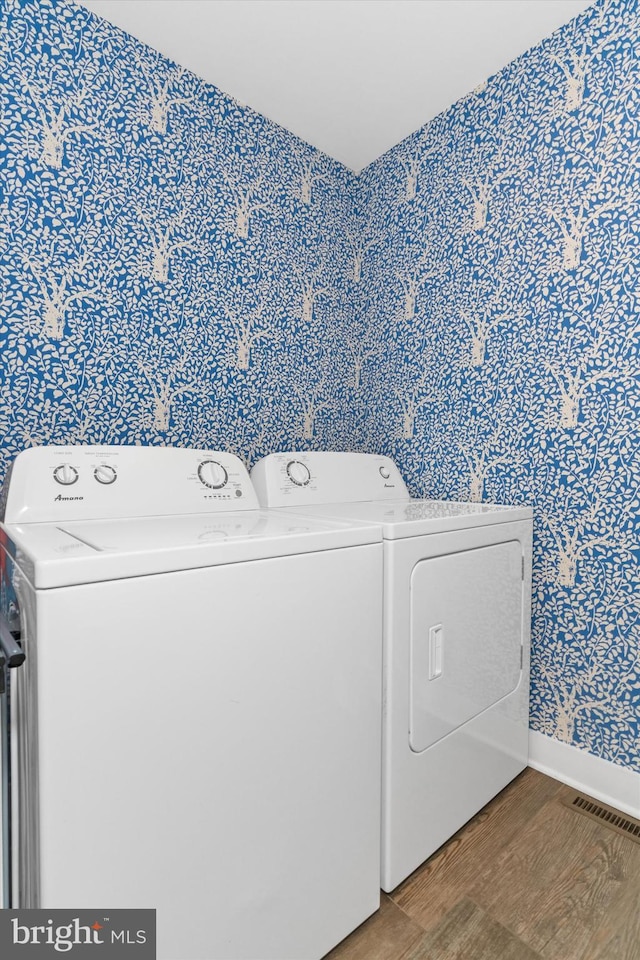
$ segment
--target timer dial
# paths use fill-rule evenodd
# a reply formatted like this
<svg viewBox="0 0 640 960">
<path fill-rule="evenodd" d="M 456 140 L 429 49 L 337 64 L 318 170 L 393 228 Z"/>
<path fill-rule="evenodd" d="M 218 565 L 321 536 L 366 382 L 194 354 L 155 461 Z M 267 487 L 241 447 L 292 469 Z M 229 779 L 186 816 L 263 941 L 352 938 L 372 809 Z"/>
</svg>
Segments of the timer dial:
<svg viewBox="0 0 640 960">
<path fill-rule="evenodd" d="M 99 464 L 94 471 L 94 478 L 100 483 L 105 485 L 112 484 L 117 478 L 116 470 L 113 466 L 106 464 Z"/>
<path fill-rule="evenodd" d="M 69 464 L 61 464 L 53 470 L 53 475 L 56 482 L 62 485 L 70 485 L 74 483 L 78 480 L 78 472 L 74 467 Z"/>
<path fill-rule="evenodd" d="M 386 480 L 389 479 L 390 475 L 390 470 L 387 466 L 383 465 L 379 467 L 379 472 L 382 478 Z"/>
<path fill-rule="evenodd" d="M 303 462 L 293 460 L 288 463 L 286 469 L 289 479 L 298 486 L 305 486 L 310 482 L 311 476 L 309 469 Z"/>
<path fill-rule="evenodd" d="M 226 470 L 219 462 L 212 460 L 207 460 L 200 463 L 198 470 L 198 476 L 201 482 L 206 486 L 212 489 L 219 489 L 225 486 L 228 480 L 228 475 Z"/>
</svg>

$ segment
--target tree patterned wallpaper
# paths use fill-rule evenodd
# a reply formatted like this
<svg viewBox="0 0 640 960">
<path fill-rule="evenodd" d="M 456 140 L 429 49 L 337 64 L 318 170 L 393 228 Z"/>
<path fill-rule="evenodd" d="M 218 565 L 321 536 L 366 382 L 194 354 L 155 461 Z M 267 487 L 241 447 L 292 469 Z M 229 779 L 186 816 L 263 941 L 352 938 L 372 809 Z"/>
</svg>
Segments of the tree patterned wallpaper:
<svg viewBox="0 0 640 960">
<path fill-rule="evenodd" d="M 354 329 L 349 256 L 339 241 L 356 230 L 352 196 L 353 173 L 84 9 L 61 0 L 3 0 L 0 45 L 1 203 L 2 311 L 0 318 L 2 468 L 26 445 L 49 442 L 111 442 L 203 446 L 230 445 L 246 459 L 278 447 L 353 441 L 342 410 L 348 370 L 341 346 Z"/>
<path fill-rule="evenodd" d="M 0 473 L 26 445 L 51 442 L 111 442 L 226 447 L 252 462 L 269 451 L 293 447 L 376 450 L 396 457 L 415 495 L 533 503 L 535 512 L 532 727 L 617 763 L 640 771 L 637 521 L 638 512 L 637 343 L 640 249 L 638 14 L 637 0 L 603 0 L 357 175 L 107 23 L 64 0 L 0 0 L 0 227 L 1 289 Z"/>
<path fill-rule="evenodd" d="M 358 210 L 365 211 L 360 312 L 385 356 L 367 378 L 369 446 L 397 458 L 415 493 L 431 497 L 532 503 L 535 519 L 531 722 L 533 729 L 640 771 L 640 636 L 638 630 L 638 485 L 640 478 L 638 333 L 640 325 L 640 18 L 636 1 L 597 4 L 371 165 L 358 179 Z"/>
</svg>

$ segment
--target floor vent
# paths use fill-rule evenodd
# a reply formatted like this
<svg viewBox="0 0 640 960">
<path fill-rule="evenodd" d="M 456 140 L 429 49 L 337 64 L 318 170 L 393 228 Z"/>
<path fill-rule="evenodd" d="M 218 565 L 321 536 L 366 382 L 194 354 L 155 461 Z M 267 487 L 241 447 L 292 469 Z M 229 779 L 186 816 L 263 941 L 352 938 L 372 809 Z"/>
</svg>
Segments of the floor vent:
<svg viewBox="0 0 640 960">
<path fill-rule="evenodd" d="M 577 794 L 573 800 L 566 803 L 573 809 L 603 823 L 640 843 L 640 822 L 628 819 L 613 809 L 602 806 L 583 796 Z"/>
</svg>

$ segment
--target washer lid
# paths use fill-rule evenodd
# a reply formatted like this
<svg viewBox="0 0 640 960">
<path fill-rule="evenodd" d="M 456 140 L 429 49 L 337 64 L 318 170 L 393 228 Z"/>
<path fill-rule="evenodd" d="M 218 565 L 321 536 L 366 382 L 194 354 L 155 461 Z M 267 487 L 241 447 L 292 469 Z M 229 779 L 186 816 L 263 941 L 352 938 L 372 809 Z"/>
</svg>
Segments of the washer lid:
<svg viewBox="0 0 640 960">
<path fill-rule="evenodd" d="M 512 506 L 481 503 L 429 500 L 396 501 L 386 501 L 314 505 L 304 508 L 304 515 L 315 518 L 347 519 L 382 525 L 384 539 L 398 539 L 507 522 L 532 519 L 532 508 L 524 506 Z M 286 513 L 292 514 L 295 508 L 287 508 Z"/>
<path fill-rule="evenodd" d="M 71 521 L 59 524 L 20 524 L 0 525 L 0 538 L 36 589 L 95 582 L 285 556 L 378 542 L 382 539 L 380 526 L 302 517 L 285 512 L 254 510 L 234 513 L 94 521 Z"/>
</svg>

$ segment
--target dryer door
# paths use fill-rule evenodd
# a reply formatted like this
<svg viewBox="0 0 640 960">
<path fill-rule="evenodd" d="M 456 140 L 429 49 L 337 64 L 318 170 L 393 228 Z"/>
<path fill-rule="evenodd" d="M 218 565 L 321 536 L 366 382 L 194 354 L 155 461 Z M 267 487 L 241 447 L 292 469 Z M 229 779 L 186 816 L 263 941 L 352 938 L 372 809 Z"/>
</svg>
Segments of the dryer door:
<svg viewBox="0 0 640 960">
<path fill-rule="evenodd" d="M 421 752 L 513 691 L 519 682 L 521 674 L 522 616 L 522 544 L 515 540 L 422 560 L 413 568 L 411 580 L 411 624 L 410 745 L 413 752 Z"/>
</svg>

